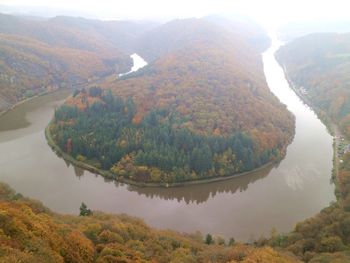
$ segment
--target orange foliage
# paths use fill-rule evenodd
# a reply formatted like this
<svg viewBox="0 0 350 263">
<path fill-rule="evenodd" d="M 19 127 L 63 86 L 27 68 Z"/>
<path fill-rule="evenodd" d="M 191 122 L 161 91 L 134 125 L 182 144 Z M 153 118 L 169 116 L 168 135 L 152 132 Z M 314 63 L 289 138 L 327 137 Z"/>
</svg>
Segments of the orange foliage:
<svg viewBox="0 0 350 263">
<path fill-rule="evenodd" d="M 66 105 L 71 106 L 76 106 L 79 110 L 83 110 L 90 105 L 91 105 L 97 102 L 101 102 L 102 104 L 102 100 L 98 97 L 94 97 L 90 96 L 86 93 L 80 92 L 77 96 L 73 97 L 73 96 L 68 97 L 65 102 Z"/>
<path fill-rule="evenodd" d="M 64 224 L 57 224 L 50 214 L 35 211 L 25 202 L 6 202 L 2 201 L 0 204 L 0 255 L 5 252 L 5 258 L 10 258 L 10 254 L 19 254 L 18 258 L 27 257 L 32 258 L 33 262 L 92 262 L 94 253 L 91 241 L 79 234 L 72 234 L 71 230 Z M 77 247 L 72 247 L 73 243 Z M 23 252 L 23 255 L 18 252 Z"/>
<path fill-rule="evenodd" d="M 146 68 L 142 74 L 112 81 L 108 79 L 101 83 L 102 87 L 112 89 L 115 94 L 124 98 L 132 97 L 137 107 L 137 113 L 134 119 L 135 124 L 140 123 L 142 119 L 150 110 L 168 108 L 174 109 L 189 120 L 182 126 L 190 129 L 196 133 L 204 135 L 227 135 L 238 131 L 242 131 L 253 136 L 259 144 L 259 151 L 276 148 L 283 148 L 289 141 L 294 131 L 294 118 L 287 110 L 271 93 L 266 84 L 263 72 L 260 54 L 246 45 L 239 46 L 223 39 L 220 45 L 216 43 L 197 43 L 191 40 L 186 47 L 167 54 L 155 61 Z"/>
<path fill-rule="evenodd" d="M 124 215 L 113 215 L 95 212 L 90 216 L 64 216 L 52 213 L 38 202 L 20 197 L 13 191 L 5 185 L 0 183 L 0 262 L 51 262 L 58 263 L 69 262 L 73 263 L 106 262 L 160 262 L 216 262 L 220 263 L 229 262 L 295 263 L 299 261 L 287 254 L 276 251 L 269 247 L 257 248 L 253 246 L 240 244 L 225 245 L 222 239 L 211 245 L 206 245 L 200 233 L 192 234 L 182 234 L 168 230 L 159 230 L 151 228 L 145 224 L 142 220 Z"/>
</svg>

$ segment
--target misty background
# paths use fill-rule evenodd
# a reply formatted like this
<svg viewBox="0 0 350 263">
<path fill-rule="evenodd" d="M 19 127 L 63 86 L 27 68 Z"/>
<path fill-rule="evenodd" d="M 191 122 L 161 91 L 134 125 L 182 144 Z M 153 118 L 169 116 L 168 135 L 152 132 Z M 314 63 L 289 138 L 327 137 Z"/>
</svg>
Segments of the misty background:
<svg viewBox="0 0 350 263">
<path fill-rule="evenodd" d="M 331 21 L 343 21 L 348 20 L 348 12 L 349 2 L 344 0 L 324 1 L 311 0 L 307 1 L 303 0 L 293 0 L 285 1 L 269 0 L 265 1 L 253 0 L 237 0 L 233 1 L 223 0 L 209 1 L 211 0 L 197 1 L 180 0 L 174 1 L 151 0 L 147 1 L 136 0 L 122 1 L 111 1 L 105 0 L 93 1 L 75 0 L 77 1 L 61 0 L 48 1 L 42 0 L 35 0 L 31 1 L 19 0 L 0 0 L 0 12 L 8 14 L 48 17 L 63 15 L 70 16 L 83 16 L 81 17 L 109 20 L 155 20 L 164 22 L 176 18 L 201 17 L 211 14 L 234 14 L 238 16 L 247 16 L 256 20 L 266 26 L 280 26 L 287 23 L 294 22 L 302 23 L 300 22 L 321 21 L 326 24 Z"/>
</svg>

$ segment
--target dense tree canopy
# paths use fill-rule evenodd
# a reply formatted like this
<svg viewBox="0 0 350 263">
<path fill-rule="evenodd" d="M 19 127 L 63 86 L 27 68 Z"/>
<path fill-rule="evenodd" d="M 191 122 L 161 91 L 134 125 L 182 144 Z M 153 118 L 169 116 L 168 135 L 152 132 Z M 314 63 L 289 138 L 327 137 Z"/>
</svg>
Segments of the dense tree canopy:
<svg viewBox="0 0 350 263">
<path fill-rule="evenodd" d="M 204 19 L 174 20 L 151 32 L 155 39 L 163 39 L 149 50 L 154 55 L 152 63 L 143 69 L 116 79 L 110 77 L 99 82 L 100 89 L 94 87 L 76 94 L 67 100 L 64 106 L 57 110 L 51 128 L 54 139 L 62 150 L 79 160 L 112 172 L 116 177 L 142 182 L 170 183 L 229 175 L 251 170 L 269 162 L 281 159 L 294 132 L 294 118 L 269 90 L 264 77 L 260 53 L 262 49 L 251 45 L 246 34 L 227 29 L 217 22 L 213 23 Z M 175 47 L 172 42 L 174 38 L 180 45 Z M 145 50 L 150 49 L 149 45 L 145 45 Z"/>
<path fill-rule="evenodd" d="M 110 90 L 103 91 L 97 87 L 92 87 L 88 91 L 83 90 L 72 97 L 61 107 L 55 111 L 55 118 L 50 127 L 54 139 L 61 149 L 78 160 L 87 162 L 104 170 L 110 170 L 117 177 L 127 178 L 133 181 L 167 183 L 230 175 L 237 173 L 251 170 L 280 157 L 280 149 L 274 148 L 262 151 L 249 135 L 239 131 L 226 135 L 214 135 L 206 136 L 202 134 L 198 134 L 184 127 L 183 123 L 187 121 L 186 117 L 168 108 L 154 109 L 147 114 L 140 123 L 133 123 L 137 110 L 136 106 L 131 98 L 125 100 L 112 94 Z"/>
</svg>

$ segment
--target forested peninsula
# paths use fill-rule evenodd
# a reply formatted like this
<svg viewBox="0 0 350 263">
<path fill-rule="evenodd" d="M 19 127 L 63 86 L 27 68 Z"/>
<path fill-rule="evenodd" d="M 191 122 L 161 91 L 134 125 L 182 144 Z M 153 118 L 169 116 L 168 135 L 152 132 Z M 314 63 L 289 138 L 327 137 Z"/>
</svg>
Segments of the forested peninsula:
<svg viewBox="0 0 350 263">
<path fill-rule="evenodd" d="M 49 128 L 52 139 L 62 151 L 75 159 L 112 174 L 114 179 L 165 185 L 183 182 L 230 176 L 255 169 L 272 162 L 276 162 L 284 156 L 286 148 L 294 133 L 294 118 L 268 89 L 262 67 L 261 52 L 266 46 L 266 39 L 252 43 L 250 38 L 260 36 L 261 32 L 248 36 L 238 31 L 229 31 L 216 20 L 212 19 L 197 19 L 175 20 L 150 31 L 145 39 L 164 39 L 150 46 L 145 44 L 142 52 L 151 60 L 149 65 L 135 73 L 118 78 L 108 77 L 97 86 L 78 90 L 57 110 Z M 176 37 L 181 45 L 177 46 L 167 39 Z"/>
</svg>

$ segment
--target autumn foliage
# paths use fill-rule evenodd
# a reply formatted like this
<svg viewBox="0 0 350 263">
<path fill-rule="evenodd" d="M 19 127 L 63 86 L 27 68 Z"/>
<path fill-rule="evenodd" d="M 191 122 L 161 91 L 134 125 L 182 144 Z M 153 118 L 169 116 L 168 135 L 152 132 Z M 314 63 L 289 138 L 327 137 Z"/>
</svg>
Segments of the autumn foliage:
<svg viewBox="0 0 350 263">
<path fill-rule="evenodd" d="M 277 52 L 276 56 L 280 63 L 284 66 L 289 78 L 297 90 L 302 86 L 305 90 L 303 96 L 308 100 L 321 116 L 326 115 L 338 124 L 346 136 L 350 137 L 350 99 L 349 74 L 350 42 L 350 34 L 322 33 L 318 33 L 299 38 L 289 43 L 283 47 Z"/>
<path fill-rule="evenodd" d="M 133 42 L 137 36 L 152 27 L 154 23 L 149 22 L 137 23 L 125 21 L 103 21 L 69 17 L 57 17 L 49 19 L 37 19 L 26 17 L 0 14 L 0 111 L 10 108 L 13 104 L 36 95 L 53 91 L 59 88 L 67 88 L 93 82 L 104 76 L 128 71 L 132 64 L 129 54 Z"/>
<path fill-rule="evenodd" d="M 62 150 L 67 151 L 67 141 L 72 138 L 73 157 L 83 159 L 96 167 L 111 171 L 117 179 L 125 179 L 141 182 L 166 183 L 180 182 L 222 176 L 226 176 L 251 170 L 265 164 L 278 161 L 282 158 L 294 132 L 294 118 L 268 89 L 263 72 L 260 50 L 249 42 L 246 37 L 203 19 L 190 19 L 170 22 L 149 33 L 156 39 L 164 39 L 153 46 L 145 45 L 145 53 L 154 54 L 159 46 L 159 52 L 148 66 L 136 72 L 117 78 L 107 78 L 99 82 L 99 86 L 105 91 L 96 96 L 91 96 L 87 90 L 79 92 L 67 100 L 64 106 L 56 111 L 51 131 L 55 140 Z M 173 39 L 176 35 L 181 46 L 174 46 L 168 38 Z M 180 23 L 184 30 L 172 25 Z M 172 27 L 171 36 L 167 30 Z"/>
<path fill-rule="evenodd" d="M 46 263 L 63 262 L 80 263 L 97 262 L 101 263 L 114 262 L 208 262 L 256 262 L 269 263 L 274 262 L 287 263 L 298 262 L 297 260 L 285 253 L 278 252 L 269 247 L 258 248 L 248 245 L 239 244 L 229 245 L 215 241 L 210 245 L 206 245 L 201 233 L 189 234 L 180 234 L 176 232 L 167 230 L 157 230 L 149 227 L 142 220 L 124 215 L 113 215 L 96 212 L 90 216 L 63 216 L 52 212 L 40 203 L 23 197 L 12 190 L 4 184 L 0 184 L 0 262 L 41 262 Z"/>
</svg>

